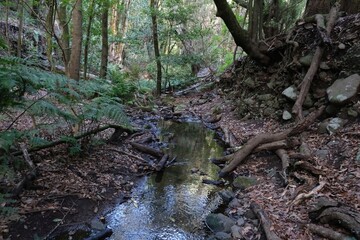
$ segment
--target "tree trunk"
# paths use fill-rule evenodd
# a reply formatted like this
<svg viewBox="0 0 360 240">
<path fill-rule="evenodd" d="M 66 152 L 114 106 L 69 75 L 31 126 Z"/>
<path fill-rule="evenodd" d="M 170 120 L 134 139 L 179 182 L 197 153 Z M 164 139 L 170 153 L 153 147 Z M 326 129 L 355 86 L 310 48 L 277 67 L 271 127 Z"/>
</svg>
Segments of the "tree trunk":
<svg viewBox="0 0 360 240">
<path fill-rule="evenodd" d="M 108 43 L 108 18 L 109 8 L 108 3 L 109 2 L 105 1 L 103 7 L 102 15 L 101 19 L 102 27 L 102 50 L 101 59 L 100 74 L 100 78 L 106 78 L 107 73 L 108 55 L 109 48 Z"/>
<path fill-rule="evenodd" d="M 263 22 L 262 24 L 263 18 L 263 4 L 264 4 L 263 0 L 250 0 L 249 3 L 248 9 L 249 13 L 249 30 L 248 30 L 251 41 L 258 42 L 258 40 L 262 38 L 262 28 Z"/>
<path fill-rule="evenodd" d="M 269 64 L 270 60 L 267 56 L 260 52 L 256 43 L 249 38 L 248 32 L 243 29 L 239 24 L 235 16 L 226 0 L 214 0 L 217 8 L 217 16 L 222 18 L 234 39 L 235 43 L 239 46 L 253 59 L 265 65 Z"/>
<path fill-rule="evenodd" d="M 50 69 L 53 70 L 54 68 L 53 57 L 52 59 L 53 46 L 52 41 L 54 33 L 54 11 L 55 5 L 54 0 L 47 0 L 48 12 L 46 16 L 46 29 L 47 29 L 46 33 L 46 37 L 47 47 L 46 54 L 50 65 Z"/>
<path fill-rule="evenodd" d="M 276 35 L 280 33 L 279 29 L 280 13 L 280 5 L 279 0 L 272 0 L 269 6 L 269 10 L 268 11 L 264 16 L 263 29 L 265 37 L 266 38 L 268 38 Z"/>
<path fill-rule="evenodd" d="M 83 73 L 83 77 L 86 81 L 87 77 L 88 61 L 88 55 L 90 42 L 91 30 L 92 23 L 94 15 L 94 0 L 92 0 L 90 4 L 88 23 L 86 31 L 86 36 L 84 46 L 84 64 L 83 69 L 84 69 Z"/>
<path fill-rule="evenodd" d="M 157 1 L 155 0 L 150 0 L 151 17 L 152 21 L 152 25 L 153 41 L 154 50 L 156 61 L 157 71 L 156 90 L 156 95 L 159 96 L 161 95 L 161 89 L 162 75 L 161 62 L 160 55 L 158 38 L 157 21 L 156 11 L 157 9 Z"/>
<path fill-rule="evenodd" d="M 66 73 L 67 71 L 68 65 L 70 58 L 71 51 L 70 50 L 70 38 L 69 27 L 67 17 L 67 13 L 66 4 L 62 3 L 60 3 L 60 5 L 57 10 L 59 22 L 60 22 L 61 33 L 60 40 L 61 47 L 63 51 L 63 59 L 65 70 Z"/>
<path fill-rule="evenodd" d="M 72 15 L 73 26 L 72 35 L 72 42 L 70 60 L 69 60 L 67 76 L 75 80 L 79 80 L 80 76 L 80 68 L 82 41 L 82 0 L 76 0 Z"/>
<path fill-rule="evenodd" d="M 23 32 L 24 14 L 24 8 L 22 0 L 19 0 L 18 2 L 19 20 L 19 29 L 18 33 L 17 50 L 17 57 L 21 58 L 22 47 L 23 43 Z"/>
<path fill-rule="evenodd" d="M 112 11 L 110 23 L 111 34 L 116 37 L 119 38 L 124 38 L 126 34 L 127 31 L 128 13 L 131 2 L 131 0 L 122 0 L 119 7 L 119 2 L 118 2 L 112 7 Z M 123 64 L 125 57 L 125 43 L 123 42 L 114 42 L 110 45 L 109 56 L 109 61 L 118 64 Z"/>
</svg>

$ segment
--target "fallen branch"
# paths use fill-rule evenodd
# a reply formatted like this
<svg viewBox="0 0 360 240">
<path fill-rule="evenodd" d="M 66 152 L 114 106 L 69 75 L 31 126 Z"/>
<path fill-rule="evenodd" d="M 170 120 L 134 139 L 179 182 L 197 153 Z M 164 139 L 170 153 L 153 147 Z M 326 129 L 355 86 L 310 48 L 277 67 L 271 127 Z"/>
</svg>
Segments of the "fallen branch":
<svg viewBox="0 0 360 240">
<path fill-rule="evenodd" d="M 160 151 L 156 149 L 140 144 L 139 143 L 131 142 L 131 146 L 140 151 L 144 153 L 150 154 L 151 155 L 157 158 L 161 158 L 164 154 Z"/>
<path fill-rule="evenodd" d="M 102 127 L 97 128 L 79 135 L 74 136 L 73 138 L 77 140 L 83 138 L 100 132 L 106 130 L 110 128 L 117 129 L 122 130 L 120 131 L 131 133 L 135 131 L 131 129 L 123 126 L 110 124 Z M 68 143 L 70 141 L 67 139 L 59 139 L 61 140 L 54 141 L 47 144 L 42 145 L 33 147 L 33 148 L 28 149 L 28 151 L 29 153 L 34 152 L 45 149 L 49 148 L 62 144 Z M 15 152 L 11 155 L 18 156 L 22 154 L 22 151 L 18 151 L 16 152 Z"/>
<path fill-rule="evenodd" d="M 317 117 L 321 115 L 325 107 L 323 106 L 316 111 L 310 114 L 304 119 L 296 124 L 295 126 L 284 131 L 279 133 L 266 133 L 260 134 L 252 138 L 238 151 L 233 155 L 232 160 L 229 164 L 222 169 L 219 174 L 220 178 L 225 176 L 236 168 L 241 162 L 245 160 L 248 155 L 251 154 L 256 147 L 262 144 L 268 143 L 276 141 L 280 141 L 290 136 L 293 136 L 303 131 L 313 122 L 314 122 Z"/>
<path fill-rule="evenodd" d="M 26 148 L 25 149 L 25 145 L 21 144 L 21 150 L 23 154 L 25 160 L 30 169 L 30 170 L 25 176 L 16 186 L 13 190 L 12 193 L 12 197 L 17 197 L 21 192 L 25 185 L 32 181 L 36 178 L 37 173 L 36 168 L 30 157 L 28 152 Z"/>
<path fill-rule="evenodd" d="M 155 166 L 156 171 L 160 171 L 165 167 L 166 163 L 169 158 L 169 155 L 167 154 L 165 154 L 156 166 L 156 168 Z"/>
<path fill-rule="evenodd" d="M 291 203 L 290 205 L 294 206 L 299 204 L 306 199 L 310 198 L 322 190 L 326 184 L 326 182 L 325 181 L 321 181 L 318 186 L 317 186 L 314 188 L 308 193 L 302 193 L 297 196 Z"/>
<path fill-rule="evenodd" d="M 289 166 L 289 157 L 285 149 L 279 149 L 275 152 L 281 160 L 282 164 L 282 168 L 281 175 L 284 181 L 285 186 L 286 185 L 288 184 L 287 175 L 287 170 Z"/>
<path fill-rule="evenodd" d="M 270 240 L 282 240 L 271 230 L 273 229 L 271 221 L 268 217 L 266 213 L 257 203 L 253 202 L 252 202 L 250 206 L 252 210 L 257 216 L 261 223 L 261 225 L 265 233 L 267 239 Z"/>
<path fill-rule="evenodd" d="M 310 231 L 322 237 L 324 237 L 330 240 L 355 240 L 355 238 L 349 236 L 338 232 L 333 230 L 332 229 L 317 225 L 313 224 L 309 224 L 307 225 Z"/>
<path fill-rule="evenodd" d="M 293 107 L 292 112 L 296 115 L 298 120 L 302 120 L 303 119 L 303 115 L 302 106 L 308 93 L 313 79 L 320 65 L 320 62 L 324 52 L 324 46 L 318 46 L 313 57 L 311 64 L 301 84 L 301 89 L 296 101 Z M 326 32 L 328 36 L 329 36 L 335 24 L 335 22 L 337 18 L 337 14 L 339 10 L 339 5 L 337 2 L 331 9 L 329 15 L 329 19 L 327 25 Z M 321 20 L 319 20 L 319 25 L 321 25 Z"/>
<path fill-rule="evenodd" d="M 321 169 L 317 168 L 310 163 L 305 161 L 299 161 L 294 164 L 294 167 L 299 168 L 300 168 L 307 171 L 316 176 L 323 175 L 323 177 L 326 173 L 326 171 Z"/>
</svg>

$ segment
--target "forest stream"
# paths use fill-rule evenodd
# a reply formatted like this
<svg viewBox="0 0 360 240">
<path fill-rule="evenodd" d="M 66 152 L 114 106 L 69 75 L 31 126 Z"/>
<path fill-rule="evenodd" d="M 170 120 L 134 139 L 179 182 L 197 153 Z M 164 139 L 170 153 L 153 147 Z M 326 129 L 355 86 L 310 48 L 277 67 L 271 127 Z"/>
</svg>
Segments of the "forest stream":
<svg viewBox="0 0 360 240">
<path fill-rule="evenodd" d="M 206 216 L 219 204 L 221 200 L 215 192 L 217 187 L 202 183 L 202 178 L 217 179 L 217 173 L 219 169 L 209 161 L 209 157 L 216 157 L 222 155 L 223 149 L 214 141 L 214 132 L 207 130 L 199 123 L 177 123 L 169 121 L 163 121 L 159 123 L 160 137 L 162 141 L 169 141 L 166 151 L 170 156 L 177 156 L 177 162 L 163 172 L 142 178 L 133 192 L 131 199 L 126 203 L 118 205 L 106 216 L 110 228 L 114 230 L 111 239 L 206 239 L 206 234 L 203 221 Z"/>
</svg>

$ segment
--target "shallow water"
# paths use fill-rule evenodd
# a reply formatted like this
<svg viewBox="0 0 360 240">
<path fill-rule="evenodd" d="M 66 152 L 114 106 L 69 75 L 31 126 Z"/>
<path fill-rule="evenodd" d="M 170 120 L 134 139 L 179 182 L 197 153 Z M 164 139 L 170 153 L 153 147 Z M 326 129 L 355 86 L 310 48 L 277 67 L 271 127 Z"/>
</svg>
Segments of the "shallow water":
<svg viewBox="0 0 360 240">
<path fill-rule="evenodd" d="M 214 210 L 221 201 L 215 191 L 219 188 L 201 183 L 203 178 L 212 179 L 217 179 L 218 168 L 208 160 L 211 157 L 221 156 L 223 150 L 214 140 L 214 133 L 206 129 L 199 123 L 176 123 L 167 121 L 159 122 L 160 137 L 163 142 L 169 141 L 168 147 L 165 151 L 171 156 L 177 156 L 177 164 L 173 166 L 166 168 L 164 172 L 145 177 L 139 182 L 137 187 L 133 191 L 131 200 L 125 203 L 119 205 L 107 215 L 107 220 L 109 227 L 113 230 L 113 234 L 110 239 L 123 240 L 155 240 L 206 239 L 207 233 L 205 229 L 203 221 L 207 214 Z M 199 169 L 199 172 L 192 174 L 191 169 Z"/>
</svg>

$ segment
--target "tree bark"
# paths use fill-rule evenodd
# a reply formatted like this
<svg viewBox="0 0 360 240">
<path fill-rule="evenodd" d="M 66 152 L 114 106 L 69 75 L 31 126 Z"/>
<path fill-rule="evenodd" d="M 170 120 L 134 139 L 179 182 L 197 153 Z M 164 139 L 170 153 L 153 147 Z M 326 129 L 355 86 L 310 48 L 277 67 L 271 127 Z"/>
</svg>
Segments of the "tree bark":
<svg viewBox="0 0 360 240">
<path fill-rule="evenodd" d="M 70 50 L 70 39 L 69 26 L 67 18 L 67 13 L 66 4 L 62 3 L 61 2 L 57 10 L 59 22 L 60 22 L 60 27 L 62 31 L 60 38 L 60 43 L 63 50 L 63 59 L 65 70 L 66 73 L 67 71 L 68 65 L 70 58 L 71 51 Z"/>
<path fill-rule="evenodd" d="M 23 43 L 23 34 L 24 16 L 24 8 L 22 0 L 18 0 L 18 4 L 19 18 L 19 28 L 18 32 L 17 49 L 17 57 L 21 58 L 22 47 Z"/>
<path fill-rule="evenodd" d="M 67 76 L 72 79 L 77 80 L 79 80 L 80 76 L 81 55 L 82 45 L 82 0 L 76 0 L 72 15 L 73 26 L 72 35 L 72 42 L 70 60 L 69 60 Z"/>
<path fill-rule="evenodd" d="M 84 44 L 84 56 L 83 77 L 85 80 L 89 78 L 87 76 L 88 64 L 88 55 L 90 43 L 91 32 L 91 28 L 93 20 L 94 14 L 94 7 L 95 3 L 93 2 L 96 0 L 92 0 L 89 7 L 89 14 L 88 23 L 86 31 L 86 36 Z"/>
<path fill-rule="evenodd" d="M 262 64 L 267 65 L 270 63 L 270 58 L 264 54 L 259 51 L 256 43 L 250 39 L 248 32 L 241 27 L 238 22 L 234 14 L 226 0 L 214 0 L 217 8 L 217 16 L 222 18 L 234 39 L 235 43 L 239 46 L 253 59 L 257 61 Z"/>
<path fill-rule="evenodd" d="M 107 73 L 108 57 L 109 48 L 108 39 L 108 21 L 109 5 L 107 0 L 104 2 L 102 15 L 101 19 L 102 27 L 102 51 L 101 58 L 100 75 L 99 73 L 100 78 L 106 78 Z"/>
<path fill-rule="evenodd" d="M 45 23 L 47 31 L 46 32 L 46 42 L 47 42 L 46 46 L 47 46 L 46 50 L 46 54 L 50 65 L 50 69 L 52 70 L 54 69 L 53 56 L 52 58 L 53 46 L 52 41 L 54 33 L 54 11 L 55 5 L 54 0 L 48 0 L 46 1 L 48 8 L 48 12 L 46 16 L 46 23 Z"/>
<path fill-rule="evenodd" d="M 161 95 L 162 75 L 162 69 L 160 55 L 158 38 L 157 19 L 157 13 L 156 15 L 157 8 L 157 4 L 158 4 L 157 0 L 150 0 L 151 17 L 152 21 L 152 25 L 153 43 L 154 51 L 156 62 L 157 70 L 156 89 L 156 95 L 159 96 Z"/>
</svg>

